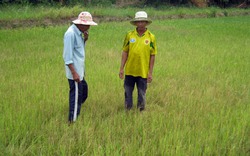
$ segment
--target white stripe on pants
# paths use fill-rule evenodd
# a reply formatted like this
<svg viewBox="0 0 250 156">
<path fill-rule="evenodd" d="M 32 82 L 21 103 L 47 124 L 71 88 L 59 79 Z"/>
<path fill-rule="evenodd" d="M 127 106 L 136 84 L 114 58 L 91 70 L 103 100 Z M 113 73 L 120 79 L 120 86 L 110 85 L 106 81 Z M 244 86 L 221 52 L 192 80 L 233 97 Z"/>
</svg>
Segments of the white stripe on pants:
<svg viewBox="0 0 250 156">
<path fill-rule="evenodd" d="M 73 121 L 76 121 L 77 114 L 78 100 L 78 84 L 75 80 L 75 103 L 74 112 Z"/>
</svg>

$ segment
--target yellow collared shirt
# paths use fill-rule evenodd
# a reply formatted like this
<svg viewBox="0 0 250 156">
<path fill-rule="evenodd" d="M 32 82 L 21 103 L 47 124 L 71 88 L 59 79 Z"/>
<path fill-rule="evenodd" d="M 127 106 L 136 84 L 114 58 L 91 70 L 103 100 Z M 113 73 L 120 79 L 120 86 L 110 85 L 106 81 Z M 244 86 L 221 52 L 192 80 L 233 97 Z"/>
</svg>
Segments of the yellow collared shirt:
<svg viewBox="0 0 250 156">
<path fill-rule="evenodd" d="M 135 30 L 128 32 L 124 40 L 123 51 L 128 53 L 128 56 L 127 61 L 125 67 L 125 75 L 130 75 L 136 77 L 138 77 L 147 78 L 149 69 L 150 57 L 150 55 L 154 55 L 157 54 L 157 50 L 155 36 L 148 30 L 146 30 L 144 34 L 140 37 L 136 29 Z"/>
</svg>

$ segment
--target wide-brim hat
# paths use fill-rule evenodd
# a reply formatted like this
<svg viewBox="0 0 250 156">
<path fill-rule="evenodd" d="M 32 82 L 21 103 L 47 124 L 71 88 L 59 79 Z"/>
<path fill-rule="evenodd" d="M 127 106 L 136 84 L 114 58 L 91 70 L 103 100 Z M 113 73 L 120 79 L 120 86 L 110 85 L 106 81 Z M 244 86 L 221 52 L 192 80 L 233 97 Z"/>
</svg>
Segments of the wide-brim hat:
<svg viewBox="0 0 250 156">
<path fill-rule="evenodd" d="M 88 12 L 82 12 L 77 16 L 79 17 L 75 20 L 71 22 L 75 24 L 88 25 L 96 25 L 98 24 L 94 22 L 92 18 L 92 15 Z"/>
<path fill-rule="evenodd" d="M 148 17 L 146 12 L 144 11 L 138 11 L 137 13 L 136 11 L 135 18 L 129 22 L 133 25 L 136 25 L 134 24 L 138 21 L 146 21 L 148 26 L 149 24 L 153 23 L 152 22 Z"/>
</svg>

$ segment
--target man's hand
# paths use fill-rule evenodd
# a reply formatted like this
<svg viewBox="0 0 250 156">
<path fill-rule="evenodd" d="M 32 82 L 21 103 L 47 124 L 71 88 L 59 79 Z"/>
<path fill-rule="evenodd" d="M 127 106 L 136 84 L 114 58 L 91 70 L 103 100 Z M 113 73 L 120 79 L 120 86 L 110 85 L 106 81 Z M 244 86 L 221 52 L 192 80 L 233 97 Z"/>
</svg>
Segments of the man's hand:
<svg viewBox="0 0 250 156">
<path fill-rule="evenodd" d="M 84 31 L 83 36 L 84 34 L 84 41 L 85 43 L 88 39 L 88 35 L 89 37 L 88 31 Z"/>
<path fill-rule="evenodd" d="M 152 81 L 152 74 L 148 74 L 147 83 L 151 83 Z"/>
<path fill-rule="evenodd" d="M 120 79 L 124 79 L 124 70 L 122 68 L 119 73 L 119 75 Z"/>
<path fill-rule="evenodd" d="M 80 78 L 78 74 L 76 72 L 72 74 L 73 76 L 73 80 L 77 82 L 80 82 Z"/>
<path fill-rule="evenodd" d="M 68 66 L 72 74 L 73 78 L 74 81 L 79 82 L 80 82 L 80 77 L 76 71 L 73 65 L 74 64 L 69 64 Z"/>
</svg>

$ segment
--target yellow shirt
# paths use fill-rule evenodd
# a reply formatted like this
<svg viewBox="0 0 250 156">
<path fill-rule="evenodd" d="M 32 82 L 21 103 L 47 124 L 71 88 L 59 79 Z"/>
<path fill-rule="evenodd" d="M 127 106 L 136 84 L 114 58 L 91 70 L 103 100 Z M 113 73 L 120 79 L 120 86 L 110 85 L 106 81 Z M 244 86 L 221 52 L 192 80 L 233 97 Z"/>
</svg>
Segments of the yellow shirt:
<svg viewBox="0 0 250 156">
<path fill-rule="evenodd" d="M 157 50 L 155 37 L 150 31 L 146 30 L 144 34 L 140 37 L 138 33 L 135 28 L 135 30 L 128 32 L 125 38 L 123 47 L 123 51 L 128 53 L 128 56 L 127 61 L 125 67 L 125 75 L 130 75 L 136 77 L 138 77 L 147 78 L 149 70 L 150 56 L 150 55 L 154 55 L 157 54 Z"/>
</svg>

